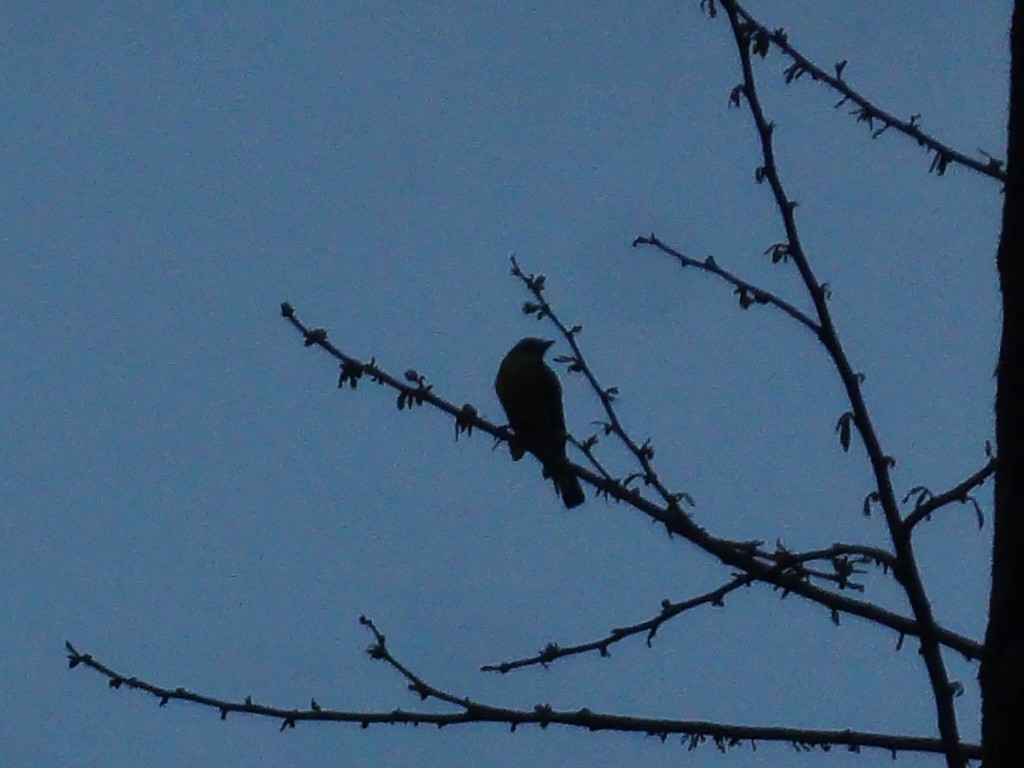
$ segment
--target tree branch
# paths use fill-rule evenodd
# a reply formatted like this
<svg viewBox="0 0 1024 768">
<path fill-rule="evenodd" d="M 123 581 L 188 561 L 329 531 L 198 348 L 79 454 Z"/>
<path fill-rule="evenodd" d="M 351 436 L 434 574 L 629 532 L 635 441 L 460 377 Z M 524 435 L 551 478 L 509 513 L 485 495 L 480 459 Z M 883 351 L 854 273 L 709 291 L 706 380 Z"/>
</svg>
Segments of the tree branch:
<svg viewBox="0 0 1024 768">
<path fill-rule="evenodd" d="M 537 654 L 531 657 L 482 666 L 481 671 L 495 671 L 504 674 L 517 669 L 539 665 L 545 666 L 559 659 L 596 651 L 603 657 L 609 656 L 610 646 L 627 638 L 643 633 L 647 633 L 646 644 L 650 647 L 661 626 L 671 619 L 702 605 L 724 606 L 724 597 L 737 589 L 751 584 L 755 579 L 748 575 L 739 575 L 720 587 L 697 597 L 681 602 L 662 601 L 659 616 L 631 625 L 613 628 L 608 635 L 598 640 L 567 646 L 551 642 Z M 854 564 L 872 562 L 889 571 L 894 570 L 895 560 L 890 553 L 871 547 L 838 543 L 829 548 L 799 553 L 793 553 L 779 546 L 776 552 L 760 552 L 758 556 L 774 562 L 780 568 L 801 568 L 801 573 L 809 573 L 812 577 L 834 580 L 843 588 L 864 589 L 848 579 L 857 571 Z M 806 571 L 802 565 L 817 560 L 831 561 L 835 573 L 831 574 Z"/>
<path fill-rule="evenodd" d="M 734 287 L 734 292 L 739 298 L 741 307 L 747 310 L 753 303 L 770 305 L 780 310 L 809 329 L 816 337 L 820 336 L 821 330 L 819 323 L 790 303 L 772 293 L 736 276 L 729 271 L 719 266 L 713 257 L 709 256 L 703 261 L 692 258 L 669 246 L 653 233 L 647 236 L 637 236 L 632 243 L 633 248 L 642 245 L 651 246 L 676 259 L 682 267 L 692 267 L 718 277 Z"/>
<path fill-rule="evenodd" d="M 603 657 L 609 656 L 608 647 L 622 640 L 643 633 L 647 634 L 646 645 L 650 647 L 660 627 L 666 622 L 683 613 L 703 605 L 723 606 L 725 596 L 741 587 L 748 586 L 753 580 L 752 576 L 735 576 L 731 581 L 716 589 L 686 601 L 675 603 L 668 600 L 662 601 L 660 614 L 650 619 L 628 626 L 613 628 L 607 636 L 598 640 L 571 646 L 561 646 L 556 643 L 550 643 L 539 653 L 532 657 L 482 666 L 480 671 L 494 671 L 505 674 L 516 669 L 539 665 L 545 666 L 561 658 L 597 651 Z"/>
<path fill-rule="evenodd" d="M 755 46 L 755 52 L 763 58 L 767 55 L 769 42 L 793 62 L 785 70 L 786 83 L 790 83 L 807 73 L 814 81 L 823 83 L 841 95 L 841 100 L 835 104 L 836 109 L 850 102 L 857 107 L 850 112 L 858 121 L 867 124 L 873 140 L 891 128 L 911 138 L 933 156 L 930 170 L 942 176 L 950 164 L 958 164 L 1001 182 L 1006 183 L 1007 177 L 1003 162 L 989 155 L 982 159 L 973 158 L 932 137 L 920 129 L 920 115 L 914 114 L 906 121 L 877 106 L 849 85 L 841 76 L 846 65 L 846 60 L 837 63 L 832 74 L 816 64 L 791 45 L 783 29 L 770 30 L 755 18 L 740 3 L 733 1 L 732 5 L 737 16 L 748 29 Z M 881 128 L 874 127 L 876 121 L 882 124 Z"/>
<path fill-rule="evenodd" d="M 457 708 L 455 713 L 433 713 L 397 709 L 390 711 L 348 711 L 325 709 L 313 698 L 306 709 L 291 709 L 255 704 L 249 696 L 243 702 L 231 701 L 192 692 L 182 687 L 166 688 L 135 677 L 122 675 L 88 654 L 81 653 L 69 642 L 65 643 L 69 668 L 88 667 L 102 674 L 112 689 L 128 688 L 147 692 L 159 699 L 160 707 L 172 701 L 186 701 L 218 711 L 223 721 L 232 711 L 279 721 L 281 732 L 302 722 L 354 723 L 365 729 L 375 724 L 399 724 L 448 726 L 472 723 L 499 723 L 508 725 L 513 732 L 521 725 L 537 725 L 543 728 L 555 724 L 592 731 L 608 731 L 645 734 L 665 740 L 670 736 L 680 736 L 682 743 L 692 749 L 709 740 L 722 750 L 749 742 L 763 741 L 789 743 L 801 752 L 817 747 L 824 751 L 841 746 L 853 751 L 868 748 L 884 749 L 892 753 L 905 752 L 938 753 L 943 748 L 938 739 L 856 731 L 747 726 L 695 721 L 632 717 L 598 713 L 585 708 L 573 711 L 556 710 L 548 704 L 539 704 L 531 710 L 521 710 L 490 705 L 446 692 L 426 682 L 394 657 L 387 646 L 385 637 L 368 618 L 361 617 L 360 622 L 374 634 L 375 641 L 367 650 L 371 658 L 387 663 L 407 681 L 409 689 L 424 699 L 434 699 Z M 971 757 L 980 758 L 980 746 L 965 743 L 962 750 Z"/>
<path fill-rule="evenodd" d="M 973 502 L 978 523 L 979 529 L 984 525 L 984 518 L 977 501 L 970 495 L 970 491 L 982 485 L 995 472 L 996 461 L 993 457 L 986 465 L 956 486 L 938 495 L 923 497 L 913 512 L 904 519 L 903 525 L 908 532 L 916 525 L 942 507 L 955 502 L 965 503 Z"/>
<path fill-rule="evenodd" d="M 772 138 L 774 126 L 766 119 L 757 90 L 751 63 L 751 48 L 756 52 L 762 49 L 758 28 L 743 16 L 737 0 L 720 0 L 728 15 L 743 74 L 743 83 L 733 91 L 732 102 L 738 106 L 741 94 L 746 99 L 760 140 L 763 162 L 757 173 L 758 181 L 768 181 L 787 235 L 786 253 L 793 261 L 813 302 L 822 331 L 820 336 L 845 386 L 852 409 L 851 416 L 864 442 L 875 477 L 878 496 L 896 553 L 898 566 L 897 574 L 921 629 L 921 652 L 925 662 L 935 702 L 939 730 L 946 748 L 945 755 L 948 768 L 962 768 L 967 762 L 962 753 L 954 703 L 955 687 L 951 684 L 941 652 L 936 623 L 917 565 L 909 533 L 903 526 L 889 472 L 893 460 L 883 452 L 860 388 L 860 378 L 854 372 L 839 340 L 826 302 L 827 294 L 815 276 L 801 244 L 794 214 L 796 203 L 789 199 L 782 184 L 775 158 Z M 840 421 L 841 427 L 846 420 L 845 415 Z"/>
<path fill-rule="evenodd" d="M 919 625 L 915 620 L 868 602 L 854 599 L 811 584 L 806 573 L 799 570 L 788 556 L 783 565 L 777 555 L 760 551 L 757 542 L 735 542 L 713 536 L 697 524 L 677 507 L 660 506 L 620 481 L 596 474 L 571 462 L 569 469 L 609 499 L 625 503 L 663 526 L 670 535 L 678 535 L 720 560 L 725 565 L 738 569 L 781 591 L 783 595 L 794 593 L 828 608 L 836 623 L 841 612 L 855 615 L 888 627 L 903 637 L 920 635 Z M 470 404 L 459 407 L 435 394 L 422 383 L 412 387 L 382 369 L 374 362 L 364 363 L 342 352 L 327 340 L 326 330 L 309 328 L 298 319 L 291 305 L 283 304 L 282 315 L 303 335 L 305 346 L 319 346 L 341 362 L 342 371 L 339 384 L 349 383 L 353 388 L 364 373 L 373 380 L 399 392 L 400 403 L 403 395 L 435 406 L 456 418 L 456 433 L 478 429 L 506 442 L 511 436 L 507 430 L 483 419 Z M 937 632 L 941 643 L 970 659 L 980 659 L 983 647 L 976 641 L 940 627 Z M 598 381 L 590 374 L 591 384 L 601 390 Z M 552 308 L 544 301 L 545 311 L 550 313 Z M 664 494 L 673 495 L 665 488 Z M 608 408 L 612 408 L 609 395 Z"/>
</svg>

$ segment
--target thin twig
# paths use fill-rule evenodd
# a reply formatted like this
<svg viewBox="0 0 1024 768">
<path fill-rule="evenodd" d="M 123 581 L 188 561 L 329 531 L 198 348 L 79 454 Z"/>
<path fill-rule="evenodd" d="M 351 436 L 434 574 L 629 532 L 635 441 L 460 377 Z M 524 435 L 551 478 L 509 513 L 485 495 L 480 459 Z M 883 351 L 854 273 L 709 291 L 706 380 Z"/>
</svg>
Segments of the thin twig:
<svg viewBox="0 0 1024 768">
<path fill-rule="evenodd" d="M 697 607 L 705 605 L 723 606 L 726 595 L 742 587 L 747 586 L 753 581 L 752 577 L 744 575 L 735 577 L 721 587 L 694 598 L 680 602 L 663 601 L 659 615 L 647 620 L 631 625 L 613 628 L 607 636 L 597 640 L 570 646 L 563 646 L 553 643 L 548 644 L 540 653 L 531 657 L 482 666 L 481 671 L 495 671 L 504 674 L 514 670 L 539 665 L 546 665 L 561 658 L 593 652 L 597 652 L 604 657 L 608 657 L 610 646 L 627 638 L 640 634 L 647 634 L 646 643 L 650 647 L 660 627 L 669 620 Z"/>
<path fill-rule="evenodd" d="M 847 62 L 843 61 L 835 65 L 834 74 L 817 65 L 794 47 L 782 29 L 770 30 L 737 2 L 732 3 L 738 16 L 743 22 L 753 28 L 752 35 L 760 41 L 769 41 L 793 62 L 784 72 L 788 83 L 806 74 L 814 81 L 823 83 L 841 95 L 841 100 L 834 106 L 838 108 L 850 102 L 857 107 L 850 113 L 869 127 L 873 139 L 891 128 L 907 136 L 933 155 L 931 170 L 942 176 L 949 164 L 958 164 L 1001 182 L 1005 183 L 1007 179 L 1004 162 L 990 156 L 983 159 L 973 158 L 934 138 L 920 129 L 919 114 L 904 120 L 877 106 L 849 85 L 841 76 Z M 876 121 L 882 124 L 881 129 L 873 127 Z M 767 51 L 762 43 L 758 50 L 763 52 Z"/>
<path fill-rule="evenodd" d="M 993 457 L 986 465 L 956 486 L 943 493 L 928 498 L 918 505 L 914 511 L 906 517 L 903 524 L 907 531 L 912 530 L 916 525 L 942 507 L 954 502 L 967 503 L 973 501 L 979 528 L 983 526 L 984 518 L 977 503 L 970 495 L 970 491 L 982 485 L 995 472 L 996 461 Z"/>
</svg>

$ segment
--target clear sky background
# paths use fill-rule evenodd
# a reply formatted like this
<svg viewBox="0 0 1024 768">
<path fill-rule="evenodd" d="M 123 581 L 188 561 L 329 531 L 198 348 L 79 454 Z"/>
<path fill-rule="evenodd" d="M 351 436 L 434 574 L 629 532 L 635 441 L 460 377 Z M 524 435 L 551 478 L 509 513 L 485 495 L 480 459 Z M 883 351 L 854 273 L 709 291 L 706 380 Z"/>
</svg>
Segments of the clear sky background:
<svg viewBox="0 0 1024 768">
<path fill-rule="evenodd" d="M 484 435 L 454 442 L 451 422 L 428 408 L 398 413 L 393 394 L 369 383 L 338 393 L 333 360 L 308 348 L 277 313 L 283 299 L 351 355 L 426 374 L 440 395 L 502 421 L 491 383 L 500 357 L 518 337 L 553 333 L 518 310 L 526 295 L 508 273 L 508 254 L 548 277 L 549 295 L 565 322 L 583 324 L 582 346 L 601 383 L 621 389 L 621 417 L 637 439 L 652 438 L 662 477 L 697 500 L 696 520 L 716 534 L 810 548 L 841 541 L 886 544 L 882 521 L 860 514 L 872 480 L 859 442 L 844 455 L 832 430 L 846 403 L 821 347 L 802 329 L 766 307 L 742 311 L 726 285 L 628 244 L 649 231 L 697 258 L 705 256 L 807 307 L 791 266 L 772 267 L 761 252 L 783 236 L 768 190 L 752 182 L 760 157 L 748 112 L 726 107 L 740 73 L 726 19 L 707 20 L 696 2 L 406 3 L 8 3 L 0 23 L 0 196 L 3 440 L 0 444 L 1 754 L 5 766 L 618 766 L 889 765 L 888 755 L 796 754 L 786 745 L 696 750 L 637 736 L 475 725 L 444 730 L 304 724 L 282 735 L 273 721 L 231 716 L 109 689 L 96 673 L 65 669 L 65 638 L 125 673 L 218 696 L 284 706 L 382 709 L 423 707 L 391 670 L 367 660 L 361 612 L 377 620 L 397 656 L 438 687 L 500 705 L 590 709 L 627 714 L 934 735 L 934 712 L 916 645 L 848 616 L 835 628 L 825 610 L 758 586 L 666 625 L 650 650 L 638 638 L 618 644 L 609 659 L 585 656 L 503 677 L 478 672 L 479 665 L 529 655 L 547 642 L 578 643 L 656 614 L 661 599 L 683 600 L 726 582 L 731 573 L 624 507 L 596 500 L 567 513 L 529 461 L 515 464 Z M 992 430 L 993 376 L 1000 322 L 994 260 L 1001 201 L 998 184 L 959 168 L 929 176 L 929 156 L 893 131 L 875 141 L 811 81 L 784 88 L 776 53 L 757 69 L 783 172 L 814 267 L 833 290 L 832 308 L 903 492 L 920 483 L 941 491 L 981 467 Z M 880 3 L 752 2 L 749 9 L 825 66 L 848 58 L 847 81 L 961 150 L 1004 154 L 1009 1 Z M 978 532 L 971 509 L 954 507 L 919 530 L 919 550 L 938 616 L 949 627 L 980 639 L 984 628 L 991 528 Z M 585 436 L 602 412 L 583 381 L 562 371 L 570 429 Z M 978 738 L 976 667 L 950 655 L 965 736 Z M 888 576 L 865 574 L 866 597 L 906 610 Z M 600 454 L 621 475 L 635 467 L 608 441 Z M 937 763 L 904 756 L 902 767 Z"/>
</svg>

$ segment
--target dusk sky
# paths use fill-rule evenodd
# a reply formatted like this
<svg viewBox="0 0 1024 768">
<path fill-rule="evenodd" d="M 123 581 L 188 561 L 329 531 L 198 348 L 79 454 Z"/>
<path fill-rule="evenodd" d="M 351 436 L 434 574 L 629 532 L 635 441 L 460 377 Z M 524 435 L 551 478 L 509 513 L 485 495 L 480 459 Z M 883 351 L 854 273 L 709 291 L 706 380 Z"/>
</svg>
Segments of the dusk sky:
<svg viewBox="0 0 1024 768">
<path fill-rule="evenodd" d="M 95 671 L 66 669 L 65 639 L 124 674 L 231 700 L 346 710 L 447 709 L 418 699 L 392 669 L 368 659 L 361 613 L 374 618 L 400 661 L 440 688 L 492 704 L 772 725 L 936 735 L 934 708 L 916 644 L 848 615 L 836 627 L 825 608 L 756 585 L 664 625 L 650 649 L 640 637 L 617 643 L 608 659 L 589 654 L 500 677 L 479 666 L 531 655 L 549 642 L 585 643 L 729 581 L 733 572 L 625 506 L 594 497 L 567 512 L 532 460 L 516 463 L 485 434 L 454 440 L 451 419 L 428 407 L 398 411 L 394 393 L 368 381 L 339 392 L 336 361 L 303 341 L 279 315 L 282 300 L 345 352 L 397 374 L 416 368 L 442 397 L 503 423 L 492 380 L 506 349 L 527 334 L 558 339 L 550 357 L 569 352 L 554 327 L 519 311 L 528 294 L 509 274 L 509 256 L 547 279 L 547 295 L 563 322 L 584 327 L 578 341 L 602 386 L 619 388 L 619 417 L 638 443 L 650 437 L 661 478 L 695 500 L 694 520 L 717 535 L 804 550 L 842 542 L 889 545 L 882 517 L 861 514 L 873 478 L 858 438 L 844 454 L 833 429 L 848 403 L 823 348 L 807 330 L 768 306 L 742 310 L 728 285 L 630 242 L 645 233 L 811 308 L 792 264 L 772 265 L 763 251 L 785 237 L 769 189 L 753 180 L 761 156 L 749 111 L 727 103 L 741 75 L 727 18 L 708 19 L 696 0 L 564 3 L 113 3 L 8 2 L 0 24 L 2 310 L 0 557 L 3 569 L 0 760 L 6 766 L 625 766 L 889 766 L 888 753 L 798 753 L 785 743 L 687 752 L 677 739 L 481 725 L 444 728 L 310 724 L 280 734 L 277 721 L 218 712 L 109 687 Z M 874 140 L 828 89 L 806 78 L 786 87 L 776 50 L 755 70 L 810 263 L 832 290 L 831 308 L 903 495 L 921 484 L 941 492 L 985 465 L 1000 322 L 995 259 L 1002 199 L 998 182 L 961 167 L 930 175 L 928 154 L 893 130 Z M 876 102 L 971 156 L 1004 156 L 1010 1 L 889 4 L 750 0 L 748 10 L 825 68 L 846 59 L 845 79 Z M 988 523 L 980 532 L 971 506 L 951 506 L 917 531 L 921 567 L 940 623 L 978 640 L 985 630 L 992 511 L 989 485 L 976 494 Z M 579 438 L 597 431 L 602 408 L 583 378 L 559 367 L 569 428 Z M 978 740 L 977 666 L 947 653 L 964 738 Z M 909 614 L 891 576 L 869 568 L 861 597 Z M 596 452 L 619 477 L 637 469 L 615 440 L 603 437 Z M 940 759 L 901 755 L 902 768 L 939 764 Z"/>
</svg>

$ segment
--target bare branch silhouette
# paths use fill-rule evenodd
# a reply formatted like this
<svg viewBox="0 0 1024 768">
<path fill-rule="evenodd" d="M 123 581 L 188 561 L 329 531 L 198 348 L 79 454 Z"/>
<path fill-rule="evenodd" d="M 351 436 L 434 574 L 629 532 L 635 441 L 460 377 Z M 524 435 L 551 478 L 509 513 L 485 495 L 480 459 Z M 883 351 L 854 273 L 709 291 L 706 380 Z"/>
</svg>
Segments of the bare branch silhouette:
<svg viewBox="0 0 1024 768">
<path fill-rule="evenodd" d="M 748 586 L 754 581 L 750 576 L 737 576 L 723 586 L 692 599 L 676 603 L 666 600 L 662 601 L 661 610 L 658 616 L 633 625 L 613 628 L 607 636 L 598 640 L 571 646 L 561 646 L 555 643 L 550 643 L 539 653 L 532 657 L 482 666 L 481 671 L 495 671 L 503 674 L 526 667 L 540 665 L 545 666 L 556 660 L 567 657 L 596 651 L 603 657 L 609 656 L 610 646 L 624 639 L 640 634 L 647 634 L 646 643 L 650 648 L 660 627 L 669 620 L 685 612 L 704 605 L 723 606 L 725 596 L 741 587 Z"/>
<path fill-rule="evenodd" d="M 813 81 L 823 83 L 841 95 L 841 99 L 835 104 L 835 109 L 851 103 L 856 107 L 849 113 L 867 126 L 874 140 L 891 128 L 912 139 L 932 155 L 930 171 L 943 176 L 950 164 L 957 164 L 1004 183 L 1008 180 L 1004 162 L 983 152 L 984 159 L 974 158 L 929 135 L 920 128 L 920 114 L 915 114 L 906 119 L 902 119 L 875 104 L 849 85 L 843 77 L 846 60 L 837 62 L 831 72 L 817 65 L 791 44 L 785 31 L 780 28 L 770 29 L 757 19 L 738 2 L 721 3 L 727 10 L 731 7 L 751 42 L 754 52 L 764 59 L 772 45 L 793 62 L 783 71 L 787 85 L 807 74 Z M 716 8 L 713 1 L 710 6 Z"/>
<path fill-rule="evenodd" d="M 644 734 L 666 740 L 670 736 L 681 736 L 681 743 L 691 749 L 709 741 L 721 750 L 749 743 L 766 742 L 788 743 L 801 752 L 816 748 L 826 751 L 834 747 L 845 747 L 853 752 L 868 748 L 884 749 L 893 753 L 908 751 L 926 753 L 942 752 L 942 742 L 933 738 L 855 731 L 749 726 L 658 718 L 632 717 L 595 712 L 585 708 L 571 711 L 556 710 L 550 704 L 539 704 L 529 711 L 490 705 L 445 691 L 427 682 L 392 655 L 385 637 L 369 619 L 361 617 L 360 622 L 373 633 L 374 641 L 366 651 L 371 659 L 382 661 L 399 673 L 409 689 L 423 700 L 432 699 L 457 709 L 451 713 L 434 713 L 397 709 L 389 711 L 349 711 L 326 709 L 313 698 L 307 708 L 286 708 L 256 704 L 250 696 L 242 701 L 232 701 L 195 693 L 183 687 L 161 687 L 136 677 L 120 674 L 88 654 L 79 652 L 69 641 L 65 644 L 69 668 L 88 667 L 106 677 L 110 688 L 144 691 L 157 698 L 162 708 L 172 701 L 188 702 L 217 711 L 223 721 L 230 712 L 268 718 L 278 722 L 280 731 L 296 727 L 299 722 L 326 722 L 358 724 L 362 729 L 377 724 L 433 725 L 440 727 L 477 723 L 506 724 L 514 733 L 521 725 L 536 725 L 542 728 L 559 725 L 592 731 L 609 731 Z M 964 744 L 964 752 L 972 757 L 981 758 L 980 745 Z"/>
<path fill-rule="evenodd" d="M 744 82 L 733 90 L 732 101 L 738 107 L 741 98 L 746 99 L 761 145 L 763 162 L 756 175 L 758 182 L 766 181 L 771 189 L 786 233 L 785 254 L 795 265 L 814 305 L 821 331 L 819 337 L 829 354 L 846 390 L 851 406 L 851 414 L 842 416 L 838 424 L 844 449 L 849 445 L 848 432 L 841 431 L 852 421 L 862 438 L 875 477 L 878 499 L 894 546 L 897 559 L 897 575 L 921 629 L 921 649 L 935 701 L 939 730 L 946 748 L 945 753 L 947 765 L 953 768 L 965 765 L 966 760 L 961 751 L 954 699 L 957 690 L 950 680 L 937 637 L 937 625 L 918 568 L 911 538 L 903 525 L 890 475 L 893 460 L 883 452 L 861 391 L 861 379 L 852 368 L 835 330 L 827 304 L 828 292 L 816 278 L 801 243 L 795 217 L 796 202 L 789 198 L 783 186 L 773 147 L 774 126 L 765 116 L 758 94 L 751 61 L 751 52 L 762 52 L 764 44 L 758 26 L 751 23 L 735 0 L 719 0 L 728 16 L 739 56 Z"/>
<path fill-rule="evenodd" d="M 971 503 L 974 508 L 979 529 L 984 525 L 984 518 L 979 504 L 969 493 L 984 484 L 988 478 L 994 474 L 996 466 L 996 461 L 993 457 L 986 465 L 969 477 L 954 487 L 943 493 L 936 495 L 919 496 L 919 502 L 913 512 L 907 516 L 904 522 L 905 529 L 910 530 L 924 519 L 929 519 L 932 514 L 943 507 L 956 502 L 963 504 Z"/>
<path fill-rule="evenodd" d="M 918 637 L 934 700 L 939 739 L 854 731 L 751 726 L 598 713 L 589 709 L 559 710 L 544 702 L 528 710 L 497 706 L 450 692 L 432 683 L 397 658 L 373 620 L 360 616 L 360 622 L 373 636 L 367 655 L 393 669 L 420 700 L 452 709 L 447 712 L 334 710 L 311 699 L 308 708 L 286 708 L 217 698 L 179 687 L 169 688 L 121 674 L 66 642 L 69 668 L 88 667 L 106 677 L 109 687 L 141 690 L 157 698 L 161 707 L 178 700 L 218 711 L 222 720 L 231 712 L 279 720 L 281 731 L 303 722 L 357 723 L 364 728 L 379 723 L 446 726 L 470 723 L 551 726 L 639 733 L 662 739 L 677 735 L 691 749 L 709 740 L 720 749 L 761 741 L 788 742 L 798 749 L 845 747 L 853 751 L 868 748 L 941 754 L 950 768 L 961 768 L 981 755 L 981 746 L 961 741 L 954 703 L 958 685 L 949 678 L 942 649 L 955 650 L 969 660 L 981 659 L 984 649 L 978 641 L 952 632 L 936 620 L 920 574 L 912 539 L 914 527 L 952 502 L 971 503 L 982 525 L 982 510 L 971 494 L 995 473 L 995 459 L 949 490 L 936 495 L 922 485 L 911 488 L 900 502 L 891 476 L 896 460 L 885 452 L 864 397 L 863 378 L 850 361 L 833 322 L 828 285 L 819 279 L 801 242 L 795 202 L 785 191 L 773 143 L 774 125 L 765 115 L 753 72 L 753 59 L 775 47 L 792 62 L 785 71 L 787 83 L 806 75 L 836 90 L 859 121 L 868 125 L 874 139 L 891 128 L 915 140 L 933 156 L 932 170 L 941 176 L 952 162 L 1005 182 L 1001 161 L 973 159 L 922 132 L 916 115 L 905 121 L 879 108 L 845 83 L 842 61 L 831 75 L 793 48 L 782 29 L 770 30 L 750 15 L 737 0 L 701 0 L 712 16 L 724 8 L 739 58 L 743 81 L 731 91 L 730 104 L 750 110 L 762 154 L 754 178 L 770 189 L 785 236 L 764 250 L 773 263 L 795 268 L 814 309 L 804 309 L 720 266 L 714 258 L 693 259 L 652 234 L 634 239 L 632 247 L 647 246 L 676 260 L 680 266 L 708 273 L 731 287 L 743 310 L 757 304 L 775 309 L 814 334 L 839 378 L 848 402 L 835 427 L 842 450 L 848 452 L 854 435 L 861 439 L 874 482 L 864 501 L 864 513 L 880 508 L 892 549 L 842 543 L 796 552 L 777 540 L 773 549 L 760 540 L 732 540 L 713 534 L 698 522 L 695 503 L 689 492 L 674 487 L 659 470 L 651 440 L 635 438 L 617 413 L 618 388 L 607 385 L 588 363 L 581 344 L 582 326 L 565 324 L 547 298 L 545 276 L 524 271 L 512 255 L 511 273 L 531 295 L 522 312 L 551 323 L 562 334 L 572 353 L 555 361 L 584 379 L 601 404 L 600 434 L 572 441 L 592 467 L 568 463 L 565 468 L 608 500 L 626 505 L 731 569 L 714 590 L 676 602 L 664 599 L 656 616 L 612 629 L 597 639 L 565 646 L 552 642 L 532 656 L 482 666 L 481 670 L 505 673 L 592 652 L 609 657 L 612 644 L 642 636 L 650 647 L 664 624 L 702 606 L 724 606 L 726 597 L 746 586 L 768 584 L 782 599 L 795 594 L 827 609 L 837 626 L 843 614 L 860 617 L 898 633 L 897 651 L 908 636 Z M 394 394 L 399 411 L 427 404 L 453 419 L 455 440 L 481 430 L 499 443 L 516 440 L 509 428 L 486 419 L 473 404 L 459 405 L 437 394 L 425 375 L 411 368 L 398 376 L 336 348 L 324 329 L 305 326 L 289 303 L 282 303 L 280 313 L 302 336 L 305 346 L 322 348 L 340 364 L 338 387 L 356 389 L 363 378 Z M 910 607 L 906 615 L 861 598 L 873 583 L 863 576 L 873 566 L 902 587 Z M 629 471 L 619 476 L 596 455 L 602 437 L 612 437 L 628 451 Z M 561 425 L 555 435 L 561 457 Z M 904 516 L 900 509 L 913 502 L 913 510 Z"/>
<path fill-rule="evenodd" d="M 858 616 L 888 627 L 903 637 L 920 635 L 919 622 L 870 602 L 858 600 L 810 583 L 811 574 L 804 566 L 805 560 L 786 552 L 765 552 L 758 542 L 736 542 L 713 536 L 680 510 L 657 504 L 622 482 L 601 476 L 575 464 L 569 464 L 572 472 L 610 499 L 625 503 L 662 525 L 670 535 L 678 535 L 720 560 L 724 565 L 735 568 L 779 590 L 782 595 L 796 594 L 827 607 L 836 623 L 842 613 Z M 281 314 L 303 335 L 305 345 L 320 347 L 342 362 L 342 382 L 355 371 L 399 393 L 421 392 L 420 386 L 413 387 L 380 368 L 375 362 L 365 363 L 341 351 L 328 341 L 326 332 L 320 329 L 311 329 L 299 320 L 293 308 L 285 303 Z M 475 429 L 483 431 L 501 440 L 508 440 L 509 434 L 506 429 L 484 420 L 471 405 L 459 407 L 428 390 L 421 393 L 422 402 L 437 407 Z M 983 649 L 979 642 L 940 627 L 937 632 L 940 642 L 969 659 L 979 659 Z M 861 548 L 833 554 L 863 554 L 895 570 L 896 566 L 891 555 L 872 548 Z M 543 311 L 568 334 L 571 330 L 558 320 L 553 309 L 543 296 L 543 277 L 523 275 L 540 283 L 538 288 Z M 591 384 L 599 391 L 603 389 L 594 374 L 590 373 Z M 609 394 L 606 407 L 614 415 L 613 396 Z M 574 348 L 581 363 L 584 357 L 577 344 Z"/>
</svg>

